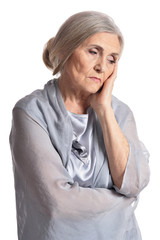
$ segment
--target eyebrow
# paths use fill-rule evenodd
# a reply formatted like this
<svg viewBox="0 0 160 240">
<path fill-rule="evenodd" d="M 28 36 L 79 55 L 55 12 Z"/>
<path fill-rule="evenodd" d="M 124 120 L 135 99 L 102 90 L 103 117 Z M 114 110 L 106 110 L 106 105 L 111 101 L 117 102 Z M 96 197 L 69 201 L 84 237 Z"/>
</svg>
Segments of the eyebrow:
<svg viewBox="0 0 160 240">
<path fill-rule="evenodd" d="M 92 44 L 88 46 L 90 47 L 94 47 L 101 50 L 101 51 L 105 51 L 104 50 L 101 46 L 95 44 Z M 114 52 L 109 55 L 118 56 L 121 54 L 117 53 L 114 53 Z"/>
</svg>

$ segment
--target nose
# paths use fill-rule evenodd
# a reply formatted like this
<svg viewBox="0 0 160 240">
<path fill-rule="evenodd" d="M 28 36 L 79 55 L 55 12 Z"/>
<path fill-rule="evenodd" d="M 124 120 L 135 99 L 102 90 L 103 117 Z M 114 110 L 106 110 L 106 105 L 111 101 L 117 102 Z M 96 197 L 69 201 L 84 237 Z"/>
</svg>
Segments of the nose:
<svg viewBox="0 0 160 240">
<path fill-rule="evenodd" d="M 98 73 L 103 73 L 105 70 L 103 66 L 100 65 L 102 64 L 96 64 L 94 68 L 94 70 Z"/>
<path fill-rule="evenodd" d="M 95 64 L 94 69 L 97 73 L 104 73 L 106 70 L 106 66 L 107 68 L 105 59 L 99 59 L 99 61 Z"/>
</svg>

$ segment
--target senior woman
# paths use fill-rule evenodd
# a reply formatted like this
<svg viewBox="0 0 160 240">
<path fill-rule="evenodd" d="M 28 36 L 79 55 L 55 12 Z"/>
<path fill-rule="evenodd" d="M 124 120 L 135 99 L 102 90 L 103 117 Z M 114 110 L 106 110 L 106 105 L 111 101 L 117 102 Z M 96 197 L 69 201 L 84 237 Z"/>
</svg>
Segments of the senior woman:
<svg viewBox="0 0 160 240">
<path fill-rule="evenodd" d="M 117 75 L 117 66 L 123 49 L 123 38 L 120 31 L 111 18 L 104 14 L 97 12 L 90 11 L 78 13 L 70 17 L 61 27 L 55 37 L 50 40 L 45 47 L 43 57 L 45 64 L 53 71 L 53 75 L 60 75 L 46 84 L 43 90 L 38 90 L 18 101 L 13 110 L 13 123 L 10 138 L 14 169 L 17 210 L 18 232 L 19 240 L 100 240 L 121 240 L 130 239 L 138 240 L 142 238 L 134 214 L 139 194 L 149 181 L 148 152 L 138 138 L 133 114 L 129 107 L 112 95 L 113 86 Z"/>
</svg>

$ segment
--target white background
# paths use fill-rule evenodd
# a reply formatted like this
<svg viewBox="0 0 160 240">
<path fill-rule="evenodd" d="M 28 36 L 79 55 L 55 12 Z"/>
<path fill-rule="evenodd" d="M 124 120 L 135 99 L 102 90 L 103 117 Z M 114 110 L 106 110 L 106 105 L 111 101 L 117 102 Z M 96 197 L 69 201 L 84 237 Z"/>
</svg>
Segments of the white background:
<svg viewBox="0 0 160 240">
<path fill-rule="evenodd" d="M 160 121 L 159 105 L 160 101 L 159 92 L 160 72 L 160 26 L 159 1 L 136 0 L 132 1 L 126 0 L 69 0 L 65 1 L 59 0 L 25 0 L 4 0 L 0 7 L 0 90 L 0 110 L 1 114 L 0 119 L 0 145 L 1 153 L 0 176 L 0 223 L 1 239 L 10 240 L 16 240 L 16 219 L 14 193 L 14 187 L 12 169 L 12 164 L 8 140 L 11 124 L 11 111 L 17 100 L 29 93 L 38 88 L 42 88 L 45 83 L 52 78 L 52 74 L 43 64 L 41 56 L 44 45 L 49 38 L 55 35 L 60 25 L 71 15 L 77 12 L 85 10 L 95 10 L 104 12 L 113 17 L 115 21 L 120 28 L 125 38 L 125 47 L 119 65 L 119 72 L 114 89 L 114 94 L 123 101 L 128 104 L 133 111 L 137 124 L 138 131 L 140 139 L 144 142 L 150 153 L 151 180 L 149 185 L 141 194 L 140 202 L 136 211 L 137 218 L 142 232 L 143 240 L 149 240 L 160 239 L 159 222 L 160 206 L 159 208 L 160 198 L 159 190 L 160 172 L 160 159 L 159 155 L 160 143 L 159 139 L 160 131 L 159 125 Z"/>
</svg>

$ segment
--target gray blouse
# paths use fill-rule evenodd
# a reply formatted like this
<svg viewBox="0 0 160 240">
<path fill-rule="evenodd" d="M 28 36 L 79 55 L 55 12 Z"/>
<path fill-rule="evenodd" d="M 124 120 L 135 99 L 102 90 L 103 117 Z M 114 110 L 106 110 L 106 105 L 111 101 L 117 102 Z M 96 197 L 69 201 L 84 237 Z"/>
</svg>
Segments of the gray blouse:
<svg viewBox="0 0 160 240">
<path fill-rule="evenodd" d="M 94 149 L 93 138 L 93 115 L 91 109 L 89 109 L 88 114 L 76 114 L 68 112 L 69 115 L 71 120 L 73 131 L 73 135 L 72 148 L 71 152 L 70 161 L 68 161 L 66 169 L 68 170 L 69 174 L 73 179 L 74 181 L 79 183 L 81 186 L 86 187 L 90 187 L 92 186 L 94 170 L 95 170 L 96 158 Z"/>
<path fill-rule="evenodd" d="M 121 189 L 114 186 L 109 170 L 107 155 L 104 144 L 102 130 L 95 112 L 91 108 L 91 123 L 85 120 L 90 127 L 86 129 L 91 137 L 92 141 L 87 143 L 83 138 L 83 134 L 78 134 L 74 129 L 74 125 L 69 114 L 66 109 L 60 92 L 58 86 L 58 80 L 51 80 L 45 85 L 44 89 L 36 91 L 22 99 L 15 106 L 13 112 L 13 120 L 10 138 L 15 180 L 18 232 L 18 239 L 21 240 L 85 240 L 132 240 L 141 240 L 141 235 L 135 217 L 134 213 L 138 200 L 139 194 L 149 181 L 148 152 L 142 143 L 138 139 L 134 118 L 132 113 L 128 106 L 112 96 L 112 107 L 118 123 L 129 143 L 130 148 L 130 152 Z M 87 161 L 85 158 L 85 150 L 81 159 L 85 161 L 85 165 L 79 158 L 76 167 L 73 163 L 74 159 L 72 154 L 76 154 L 78 140 L 85 147 L 89 154 Z M 79 167 L 83 167 L 84 176 L 80 175 Z M 88 167 L 87 163 L 91 164 L 89 168 L 84 171 L 84 166 Z M 89 150 L 94 148 L 94 152 Z M 83 128 L 81 132 L 85 133 Z M 77 141 L 73 142 L 78 137 Z"/>
<path fill-rule="evenodd" d="M 94 118 L 93 109 L 89 108 L 87 112 L 87 114 L 75 114 L 68 111 L 71 120 L 73 131 L 72 149 L 71 152 L 70 161 L 68 161 L 66 168 L 67 169 L 69 174 L 73 179 L 74 181 L 79 183 L 81 185 L 79 186 L 88 187 L 92 187 L 93 184 L 93 180 L 94 172 L 96 164 L 96 156 L 94 146 L 93 138 Z M 108 187 L 113 185 L 111 178 L 110 174 L 110 179 L 108 183 Z M 77 144 L 75 150 L 74 144 L 75 140 Z M 77 149 L 79 149 L 81 153 L 78 153 Z"/>
</svg>

